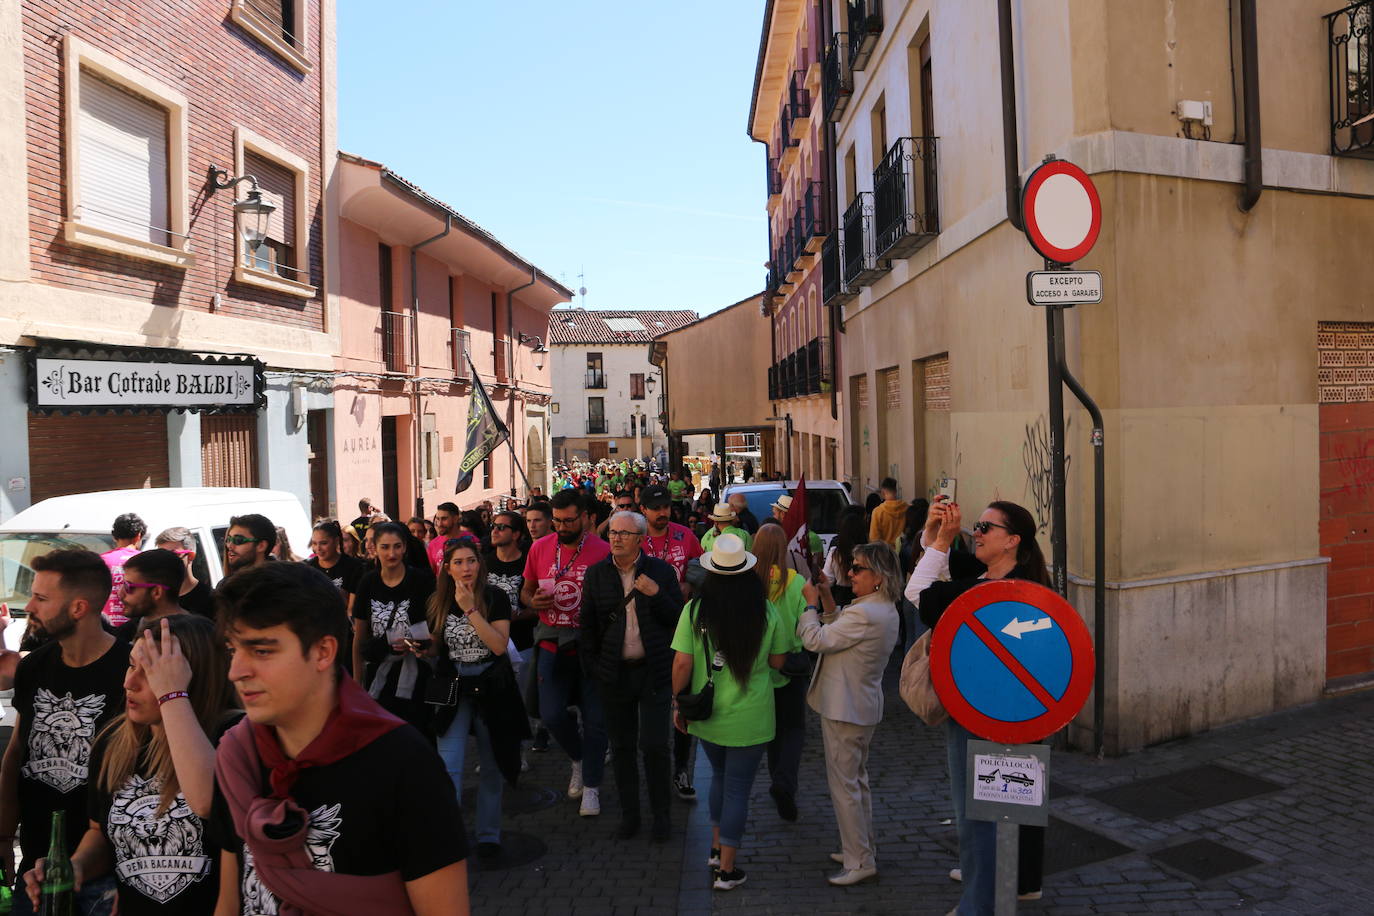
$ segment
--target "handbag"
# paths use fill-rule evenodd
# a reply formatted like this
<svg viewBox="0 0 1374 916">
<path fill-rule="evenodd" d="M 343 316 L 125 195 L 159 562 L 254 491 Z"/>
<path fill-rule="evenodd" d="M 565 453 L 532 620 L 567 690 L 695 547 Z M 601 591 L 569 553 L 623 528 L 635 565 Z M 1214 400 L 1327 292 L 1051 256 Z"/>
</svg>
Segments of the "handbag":
<svg viewBox="0 0 1374 916">
<path fill-rule="evenodd" d="M 805 649 L 786 653 L 783 664 L 779 670 L 781 674 L 793 679 L 800 678 L 809 678 L 813 674 L 815 662 L 814 656 Z"/>
<path fill-rule="evenodd" d="M 423 699 L 426 704 L 438 707 L 453 707 L 457 705 L 465 679 L 461 678 L 452 660 L 445 656 L 439 659 L 435 666 L 434 674 L 429 678 Z"/>
<path fill-rule="evenodd" d="M 683 692 L 676 696 L 677 710 L 686 721 L 701 721 L 709 718 L 713 712 L 714 690 L 714 668 L 708 635 L 704 625 L 698 628 L 703 647 L 703 656 L 707 661 L 707 680 L 700 691 L 694 694 Z"/>
<path fill-rule="evenodd" d="M 900 696 L 912 711 L 927 725 L 934 726 L 941 724 L 949 717 L 934 688 L 930 673 L 929 651 L 932 631 L 926 631 L 913 645 L 905 657 L 900 674 L 899 689 Z"/>
</svg>

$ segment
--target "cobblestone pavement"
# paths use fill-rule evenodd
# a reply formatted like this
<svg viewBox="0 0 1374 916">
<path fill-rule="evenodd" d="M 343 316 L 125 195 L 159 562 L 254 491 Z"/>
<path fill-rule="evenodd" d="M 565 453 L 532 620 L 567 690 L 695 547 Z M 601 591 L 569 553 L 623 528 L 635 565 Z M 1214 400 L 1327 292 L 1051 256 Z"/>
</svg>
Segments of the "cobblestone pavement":
<svg viewBox="0 0 1374 916">
<path fill-rule="evenodd" d="M 1374 914 L 1374 870 L 1368 849 L 1374 833 L 1374 692 L 1335 699 L 1104 761 L 1071 752 L 1055 752 L 1052 762 L 1052 813 L 1043 901 L 1022 903 L 1021 912 L 1054 914 L 1235 912 L 1267 914 Z M 529 810 L 506 814 L 507 850 L 516 859 L 540 852 L 529 844 L 542 842 L 547 850 L 526 863 L 473 868 L 474 913 L 658 914 L 757 913 L 777 914 L 944 913 L 956 904 L 960 887 L 947 877 L 957 858 L 944 763 L 943 733 L 916 721 L 895 694 L 895 665 L 889 672 L 887 715 L 875 734 L 870 769 L 879 842 L 877 879 L 851 888 L 831 888 L 824 878 L 838 869 L 827 856 L 840 847 L 826 787 L 818 722 L 812 716 L 802 768 L 801 820 L 791 825 L 776 816 L 765 766 L 756 782 L 746 843 L 739 860 L 749 882 L 730 893 L 711 892 L 705 861 L 710 838 L 703 797 L 710 778 L 700 754 L 696 770 L 701 804 L 674 803 L 674 841 L 660 847 L 642 837 L 622 843 L 612 837 L 618 816 L 609 767 L 600 818 L 578 818 L 576 802 L 566 800 L 567 760 L 557 749 L 529 756 L 531 768 L 512 802 Z M 1249 775 L 1278 784 L 1262 794 L 1179 814 L 1151 807 L 1131 815 L 1094 794 L 1203 765 L 1222 767 L 1221 776 Z M 1256 860 L 1203 880 L 1153 856 L 1193 840 L 1211 840 Z M 1088 847 L 1109 841 L 1121 844 L 1099 861 L 1083 864 Z M 471 824 L 470 790 L 465 810 Z"/>
</svg>

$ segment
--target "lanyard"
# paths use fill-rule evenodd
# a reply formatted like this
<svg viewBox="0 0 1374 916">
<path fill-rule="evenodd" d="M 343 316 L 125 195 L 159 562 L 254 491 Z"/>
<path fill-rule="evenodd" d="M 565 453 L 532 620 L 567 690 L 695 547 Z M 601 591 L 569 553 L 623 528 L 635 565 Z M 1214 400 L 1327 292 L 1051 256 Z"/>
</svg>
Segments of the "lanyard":
<svg viewBox="0 0 1374 916">
<path fill-rule="evenodd" d="M 573 565 L 579 557 L 588 535 L 584 532 L 576 550 L 566 565 L 559 567 L 558 562 L 561 553 L 562 547 L 561 543 L 555 542 L 555 547 L 556 551 L 553 578 L 556 580 L 561 579 L 564 575 Z"/>
<path fill-rule="evenodd" d="M 667 551 L 670 538 L 672 532 L 670 527 L 663 536 L 663 546 L 662 551 L 654 549 L 654 539 L 652 535 L 647 535 L 644 542 L 643 548 L 645 553 L 654 558 L 661 559 Z"/>
</svg>

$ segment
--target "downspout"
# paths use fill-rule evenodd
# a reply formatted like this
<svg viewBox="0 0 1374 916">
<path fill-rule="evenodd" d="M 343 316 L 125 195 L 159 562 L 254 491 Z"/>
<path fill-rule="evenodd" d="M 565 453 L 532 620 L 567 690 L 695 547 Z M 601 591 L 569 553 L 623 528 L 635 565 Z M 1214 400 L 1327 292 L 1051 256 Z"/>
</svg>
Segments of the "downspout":
<svg viewBox="0 0 1374 916">
<path fill-rule="evenodd" d="M 537 281 L 537 270 L 531 266 L 531 278 L 529 282 L 509 290 L 506 295 L 508 330 L 507 344 L 508 348 L 508 378 L 513 381 L 515 377 L 514 357 L 515 353 L 515 330 L 513 318 L 513 297 L 515 293 L 535 285 Z M 507 427 L 514 433 L 516 427 L 514 423 L 516 394 L 518 386 L 512 384 L 509 398 Z M 510 496 L 517 497 L 515 460 L 511 462 L 510 485 Z M 511 443 L 511 448 L 515 449 L 515 443 Z"/>
<path fill-rule="evenodd" d="M 443 238 L 452 231 L 452 213 L 444 212 L 444 228 L 441 232 L 410 247 L 410 289 L 412 294 L 411 311 L 412 322 L 411 345 L 412 364 L 418 377 L 420 369 L 418 334 L 418 321 L 420 305 L 417 258 L 418 250 Z M 420 384 L 418 380 L 412 380 L 412 395 L 413 456 L 412 467 L 414 478 L 414 514 L 423 517 L 423 482 L 421 469 L 422 423 Z"/>
<path fill-rule="evenodd" d="M 821 152 L 824 165 L 824 176 L 826 187 L 826 227 L 838 246 L 839 217 L 836 156 L 836 124 L 825 116 L 824 148 Z M 830 407 L 832 420 L 838 420 L 839 364 L 839 324 L 837 316 L 838 306 L 826 307 L 831 369 Z M 834 29 L 831 4 L 821 3 L 822 31 L 822 49 L 828 48 L 834 35 Z M 821 98 L 823 114 L 825 110 L 825 99 Z M 824 282 L 824 265 L 822 265 L 822 278 Z"/>
<path fill-rule="evenodd" d="M 998 16 L 1003 130 L 1007 217 L 1012 226 L 1019 231 L 1023 230 L 1017 125 L 1017 102 L 1016 98 L 1011 0 L 998 0 Z"/>
<path fill-rule="evenodd" d="M 1241 0 L 1239 5 L 1241 34 L 1244 123 L 1244 189 L 1238 204 L 1241 211 L 1248 212 L 1257 204 L 1263 189 L 1261 127 L 1256 0 Z"/>
</svg>

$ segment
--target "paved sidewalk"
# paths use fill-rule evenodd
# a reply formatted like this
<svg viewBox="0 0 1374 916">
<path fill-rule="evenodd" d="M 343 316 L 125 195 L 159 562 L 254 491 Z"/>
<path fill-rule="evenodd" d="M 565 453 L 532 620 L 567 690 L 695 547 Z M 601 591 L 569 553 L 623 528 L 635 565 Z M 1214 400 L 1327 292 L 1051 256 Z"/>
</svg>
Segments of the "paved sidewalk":
<svg viewBox="0 0 1374 916">
<path fill-rule="evenodd" d="M 1068 752 L 1055 752 L 1044 900 L 1021 905 L 1021 912 L 1058 914 L 1207 912 L 1349 914 L 1374 912 L 1374 870 L 1368 850 L 1374 831 L 1374 809 L 1367 786 L 1374 784 L 1374 692 L 1343 697 L 1104 761 Z M 512 847 L 536 837 L 548 850 L 527 864 L 493 871 L 474 866 L 474 913 L 696 914 L 737 912 L 778 914 L 945 913 L 956 904 L 960 887 L 947 878 L 957 859 L 954 828 L 941 822 L 950 816 L 942 730 L 925 728 L 895 695 L 895 666 L 889 670 L 887 715 L 875 734 L 870 770 L 879 839 L 879 878 L 852 888 L 830 888 L 824 878 L 838 869 L 827 856 L 839 846 L 826 786 L 818 723 L 812 716 L 802 768 L 801 819 L 793 825 L 779 820 L 768 792 L 766 766 L 756 782 L 746 843 L 739 860 L 750 880 L 732 893 L 711 892 L 705 860 L 710 835 L 704 808 L 708 778 L 703 759 L 698 760 L 699 805 L 675 803 L 674 842 L 656 847 L 644 836 L 625 844 L 611 838 L 618 816 L 609 770 L 601 818 L 584 820 L 566 797 L 567 759 L 557 750 L 530 755 L 531 767 L 519 794 L 539 809 L 506 817 Z M 1150 787 L 1114 799 L 1096 794 L 1183 772 L 1182 786 Z M 1248 790 L 1261 793 L 1235 801 L 1209 802 Z M 1184 847 L 1194 840 L 1212 840 L 1220 847 Z"/>
</svg>

